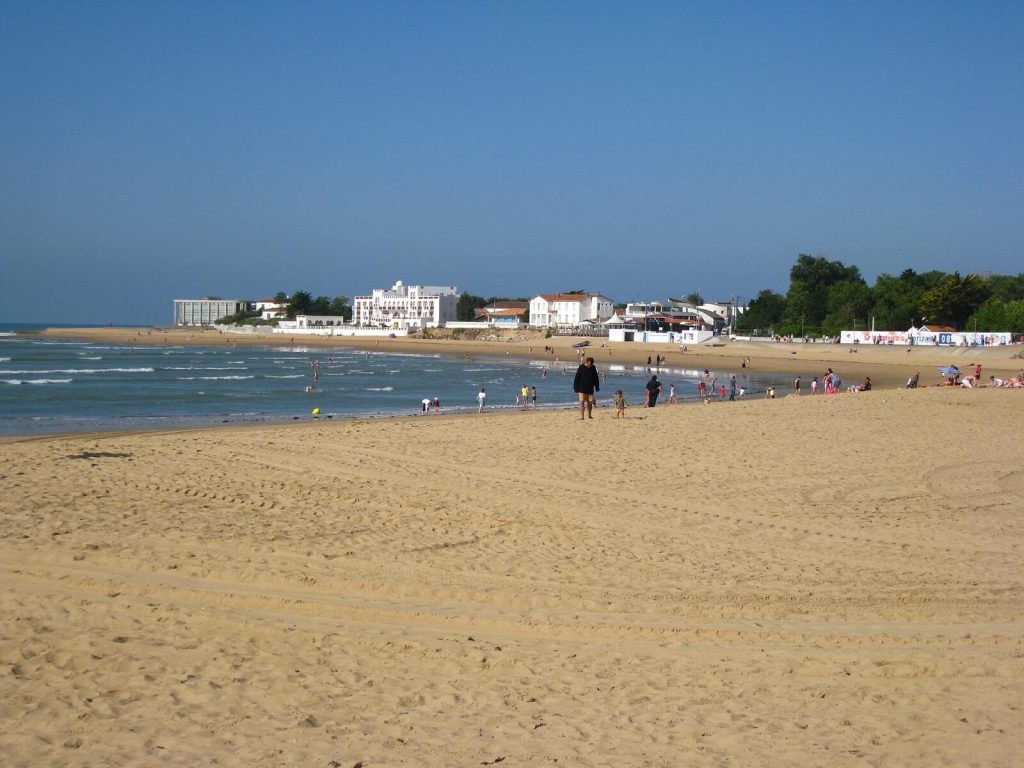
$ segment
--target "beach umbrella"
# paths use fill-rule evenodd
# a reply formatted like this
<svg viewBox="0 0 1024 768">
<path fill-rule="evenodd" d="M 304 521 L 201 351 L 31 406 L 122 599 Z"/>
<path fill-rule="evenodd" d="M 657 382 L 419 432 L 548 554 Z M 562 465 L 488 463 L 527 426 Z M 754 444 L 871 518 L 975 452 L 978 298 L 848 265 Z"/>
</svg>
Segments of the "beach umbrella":
<svg viewBox="0 0 1024 768">
<path fill-rule="evenodd" d="M 937 368 L 940 374 L 947 375 L 959 375 L 960 371 L 957 367 L 953 366 L 945 366 Z"/>
</svg>

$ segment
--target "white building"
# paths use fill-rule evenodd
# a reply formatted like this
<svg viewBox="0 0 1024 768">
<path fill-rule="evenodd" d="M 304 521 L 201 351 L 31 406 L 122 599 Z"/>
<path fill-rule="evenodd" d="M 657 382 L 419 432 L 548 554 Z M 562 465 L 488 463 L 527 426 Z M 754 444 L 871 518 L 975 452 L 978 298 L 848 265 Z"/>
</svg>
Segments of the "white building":
<svg viewBox="0 0 1024 768">
<path fill-rule="evenodd" d="M 174 325 L 179 326 L 205 326 L 212 325 L 218 319 L 247 310 L 248 302 L 236 299 L 222 299 L 218 297 L 205 297 L 201 299 L 174 299 Z"/>
<path fill-rule="evenodd" d="M 371 296 L 356 296 L 353 300 L 353 314 L 352 323 L 357 326 L 383 328 L 398 330 L 418 330 L 423 328 L 441 326 L 456 319 L 456 308 L 460 294 L 455 286 L 406 286 L 400 280 L 389 289 L 375 289 Z"/>
<path fill-rule="evenodd" d="M 260 299 L 253 302 L 253 310 L 260 313 L 261 319 L 266 320 L 282 318 L 286 317 L 287 311 L 287 304 L 279 304 L 271 297 L 266 299 Z"/>
<path fill-rule="evenodd" d="M 540 294 L 530 300 L 529 322 L 531 326 L 545 327 L 556 326 L 578 326 L 585 322 L 602 322 L 613 315 L 613 303 L 611 299 L 599 294 Z"/>
</svg>

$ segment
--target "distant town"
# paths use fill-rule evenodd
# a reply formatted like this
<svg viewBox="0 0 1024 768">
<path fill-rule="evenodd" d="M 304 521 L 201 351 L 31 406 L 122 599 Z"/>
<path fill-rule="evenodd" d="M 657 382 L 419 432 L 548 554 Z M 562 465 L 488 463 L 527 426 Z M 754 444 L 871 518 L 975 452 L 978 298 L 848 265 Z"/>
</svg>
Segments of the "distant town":
<svg viewBox="0 0 1024 768">
<path fill-rule="evenodd" d="M 612 340 L 633 341 L 638 333 L 652 340 L 685 340 L 697 342 L 732 330 L 745 308 L 734 301 L 696 303 L 683 297 L 618 305 L 604 294 L 579 291 L 564 293 L 541 293 L 529 299 L 513 300 L 494 299 L 479 305 L 455 286 L 411 285 L 398 281 L 389 288 L 374 289 L 371 294 L 352 297 L 351 305 L 334 300 L 334 314 L 318 314 L 296 311 L 288 296 L 251 300 L 212 297 L 174 300 L 174 323 L 180 326 L 268 326 L 276 332 L 340 335 L 406 335 L 432 328 L 469 329 L 548 329 L 556 333 L 591 336 L 610 336 Z"/>
<path fill-rule="evenodd" d="M 1024 340 L 1024 275 L 985 275 L 904 270 L 898 275 L 883 274 L 869 287 L 857 267 L 802 253 L 790 271 L 790 289 L 785 295 L 764 289 L 748 302 L 737 296 L 707 302 L 697 291 L 676 297 L 619 303 L 602 293 L 580 290 L 539 293 L 530 297 L 484 299 L 449 285 L 412 285 L 400 281 L 365 295 L 315 298 L 304 290 L 257 300 L 212 298 L 174 299 L 174 324 L 180 326 L 212 326 L 228 331 L 344 335 L 409 335 L 440 328 L 466 331 L 471 329 L 540 330 L 549 335 L 603 336 L 612 341 L 702 343 L 719 336 L 885 344 L 946 344 L 964 346 L 1006 344 Z"/>
</svg>

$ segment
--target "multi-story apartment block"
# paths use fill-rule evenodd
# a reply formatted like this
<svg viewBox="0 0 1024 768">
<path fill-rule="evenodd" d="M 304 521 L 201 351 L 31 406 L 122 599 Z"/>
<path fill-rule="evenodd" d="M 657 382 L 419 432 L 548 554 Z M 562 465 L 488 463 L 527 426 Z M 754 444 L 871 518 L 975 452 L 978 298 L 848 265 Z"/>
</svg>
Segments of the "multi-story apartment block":
<svg viewBox="0 0 1024 768">
<path fill-rule="evenodd" d="M 456 307 L 460 294 L 455 286 L 431 286 L 405 285 L 399 280 L 389 289 L 375 289 L 371 296 L 356 296 L 353 300 L 353 314 L 352 323 L 357 326 L 413 331 L 428 327 L 441 326 L 456 319 Z"/>
<path fill-rule="evenodd" d="M 201 299 L 174 299 L 174 324 L 178 326 L 204 326 L 211 325 L 218 319 L 238 313 L 247 309 L 248 305 L 247 301 L 235 299 L 222 299 L 218 297 L 205 297 Z"/>
</svg>

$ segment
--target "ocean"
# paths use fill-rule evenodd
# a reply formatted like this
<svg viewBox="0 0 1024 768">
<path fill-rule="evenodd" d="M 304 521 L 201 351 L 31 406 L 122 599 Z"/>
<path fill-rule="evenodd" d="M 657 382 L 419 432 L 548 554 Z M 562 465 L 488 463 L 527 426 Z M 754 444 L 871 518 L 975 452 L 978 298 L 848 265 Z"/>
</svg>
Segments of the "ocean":
<svg viewBox="0 0 1024 768">
<path fill-rule="evenodd" d="M 421 400 L 439 398 L 442 414 L 476 412 L 476 396 L 482 386 L 487 390 L 487 410 L 516 409 L 516 395 L 523 384 L 537 387 L 540 408 L 563 408 L 577 405 L 572 388 L 575 360 L 556 368 L 540 356 L 535 360 L 480 355 L 468 361 L 458 356 L 380 352 L 286 344 L 261 347 L 140 346 L 61 340 L 36 335 L 31 332 L 55 325 L 0 323 L 0 436 L 131 429 L 155 429 L 311 419 L 313 408 L 320 408 L 320 418 L 394 417 L 421 414 Z M 622 389 L 631 405 L 642 404 L 644 386 L 651 373 L 646 367 L 598 362 L 598 368 L 604 376 L 598 404 L 610 405 L 615 389 Z M 674 383 L 683 402 L 695 402 L 696 383 L 702 371 L 663 367 L 658 372 L 667 401 L 669 385 Z M 788 376 L 734 372 L 749 396 L 789 381 Z M 717 372 L 724 382 L 732 372 Z"/>
</svg>

